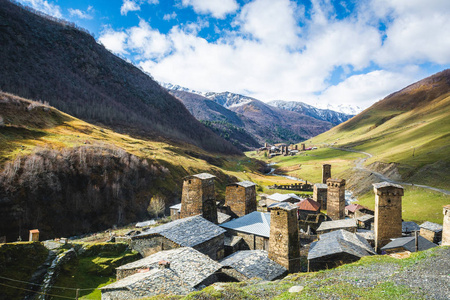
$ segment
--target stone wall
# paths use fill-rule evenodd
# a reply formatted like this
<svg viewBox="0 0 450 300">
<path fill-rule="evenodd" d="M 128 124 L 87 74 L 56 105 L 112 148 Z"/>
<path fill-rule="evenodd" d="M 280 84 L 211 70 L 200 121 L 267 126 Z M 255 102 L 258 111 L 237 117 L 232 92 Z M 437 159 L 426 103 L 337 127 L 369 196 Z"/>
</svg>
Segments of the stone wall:
<svg viewBox="0 0 450 300">
<path fill-rule="evenodd" d="M 448 205 L 443 208 L 443 212 L 444 216 L 443 221 L 442 242 L 442 245 L 450 245 L 450 205 Z"/>
<path fill-rule="evenodd" d="M 375 199 L 375 221 L 374 225 L 375 229 L 375 250 L 378 252 L 384 246 L 390 242 L 392 238 L 397 238 L 402 236 L 402 202 L 403 190 L 402 186 L 386 184 L 384 186 L 377 188 L 377 185 L 374 185 Z"/>
<path fill-rule="evenodd" d="M 433 243 L 437 244 L 441 241 L 442 237 L 442 231 L 440 232 L 436 232 L 423 228 L 421 228 L 420 231 L 420 235 L 428 240 Z"/>
<path fill-rule="evenodd" d="M 269 258 L 283 266 L 291 273 L 298 272 L 300 269 L 300 261 L 299 236 L 297 214 L 297 210 L 295 209 L 288 210 L 276 207 L 271 210 L 270 238 L 269 241 Z"/>
<path fill-rule="evenodd" d="M 153 254 L 163 250 L 168 250 L 181 247 L 179 245 L 164 237 L 160 235 L 153 235 L 149 236 L 136 238 L 133 238 L 130 243 L 130 247 L 134 250 L 138 251 L 143 257 L 146 257 Z"/>
<path fill-rule="evenodd" d="M 225 205 L 228 206 L 233 214 L 238 217 L 241 217 L 254 211 L 256 211 L 256 186 L 246 187 L 237 184 L 227 185 L 226 190 L 225 201 Z"/>
<path fill-rule="evenodd" d="M 345 183 L 346 183 L 344 179 L 335 179 L 329 178 L 327 181 L 327 215 L 333 220 L 345 219 Z"/>
<path fill-rule="evenodd" d="M 326 184 L 328 179 L 331 178 L 331 165 L 327 164 L 323 164 L 322 169 L 322 183 Z"/>
<path fill-rule="evenodd" d="M 223 258 L 224 256 L 224 234 L 222 234 L 218 236 L 201 244 L 194 246 L 193 248 L 215 260 L 219 260 Z"/>
<path fill-rule="evenodd" d="M 170 209 L 170 216 L 172 221 L 176 220 L 180 218 L 180 210 L 176 209 Z"/>
<path fill-rule="evenodd" d="M 266 237 L 259 236 L 251 234 L 236 231 L 229 229 L 227 229 L 230 234 L 235 236 L 242 237 L 243 241 L 242 245 L 239 250 L 264 250 L 268 251 L 269 247 L 269 239 Z"/>
</svg>

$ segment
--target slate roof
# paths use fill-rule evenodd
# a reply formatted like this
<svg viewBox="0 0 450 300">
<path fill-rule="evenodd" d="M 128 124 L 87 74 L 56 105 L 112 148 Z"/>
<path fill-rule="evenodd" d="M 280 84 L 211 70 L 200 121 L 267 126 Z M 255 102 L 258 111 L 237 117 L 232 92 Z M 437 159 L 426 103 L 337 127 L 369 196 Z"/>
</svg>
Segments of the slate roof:
<svg viewBox="0 0 450 300">
<path fill-rule="evenodd" d="M 161 235 L 183 247 L 193 247 L 216 237 L 225 232 L 224 229 L 205 219 L 202 216 L 199 215 L 176 220 L 147 230 L 140 234 L 133 237 L 132 239 L 142 238 L 153 235 Z"/>
<path fill-rule="evenodd" d="M 229 184 L 230 185 L 239 185 L 245 188 L 255 186 L 257 185 L 253 182 L 249 181 L 243 181 L 241 182 L 237 182 Z"/>
<path fill-rule="evenodd" d="M 443 228 L 443 226 L 439 224 L 427 221 L 420 225 L 420 228 L 426 229 L 437 233 L 440 232 L 442 232 Z"/>
<path fill-rule="evenodd" d="M 402 222 L 402 232 L 405 233 L 409 233 L 415 231 L 419 231 L 420 229 L 419 225 L 414 222 L 410 221 Z"/>
<path fill-rule="evenodd" d="M 396 248 L 403 248 L 411 252 L 415 252 L 415 238 L 414 236 L 412 237 L 406 237 L 398 238 L 392 241 L 380 249 L 382 250 L 386 250 Z M 437 247 L 437 245 L 429 241 L 423 237 L 419 235 L 418 238 L 418 245 L 419 251 L 421 251 L 429 249 L 435 247 Z"/>
<path fill-rule="evenodd" d="M 314 259 L 335 254 L 343 253 L 347 253 L 353 255 L 357 257 L 361 257 L 376 254 L 373 249 L 367 241 L 367 240 L 359 235 L 341 229 L 339 230 L 327 233 L 320 236 L 320 240 L 312 243 L 309 250 L 308 255 L 308 260 Z"/>
<path fill-rule="evenodd" d="M 296 204 L 299 210 L 312 211 L 316 212 L 317 211 L 321 208 L 320 207 L 319 203 L 309 198 L 304 199 Z"/>
<path fill-rule="evenodd" d="M 229 215 L 218 211 L 217 214 L 218 224 L 220 224 L 230 221 L 232 217 Z"/>
<path fill-rule="evenodd" d="M 355 213 L 356 210 L 365 209 L 367 209 L 363 206 L 358 204 L 352 204 L 345 206 L 345 209 L 353 213 Z"/>
<path fill-rule="evenodd" d="M 265 237 L 270 238 L 270 213 L 265 213 L 254 211 L 254 212 L 228 222 L 224 223 L 220 225 L 221 227 L 247 233 Z"/>
<path fill-rule="evenodd" d="M 177 274 L 177 273 L 170 269 L 153 269 L 143 273 L 138 273 L 124 278 L 101 288 L 103 294 L 109 291 L 119 290 L 123 290 L 134 295 L 134 298 L 148 297 L 158 295 L 184 295 L 196 290 L 187 283 L 182 280 Z"/>
<path fill-rule="evenodd" d="M 288 210 L 296 210 L 298 209 L 296 204 L 294 204 L 287 202 L 281 202 L 279 203 L 274 203 L 268 206 L 269 208 L 274 209 L 281 208 L 279 209 Z"/>
<path fill-rule="evenodd" d="M 248 278 L 252 278 L 256 277 L 265 280 L 273 280 L 278 278 L 282 276 L 287 273 L 287 269 L 272 260 L 268 258 L 268 254 L 267 251 L 261 250 L 245 250 L 243 251 L 239 251 L 227 257 L 220 262 L 223 266 L 230 267 L 243 275 Z"/>
<path fill-rule="evenodd" d="M 274 194 L 267 196 L 267 198 L 273 200 L 273 201 L 282 202 L 287 200 L 291 198 L 297 199 L 299 201 L 302 199 L 293 193 L 287 194 L 274 193 Z"/>
<path fill-rule="evenodd" d="M 224 240 L 224 244 L 225 246 L 229 246 L 233 247 L 234 246 L 238 243 L 244 239 L 242 237 L 234 236 L 225 236 Z"/>
<path fill-rule="evenodd" d="M 323 183 L 317 183 L 313 185 L 315 186 L 319 189 L 327 189 L 327 184 Z"/>
<path fill-rule="evenodd" d="M 162 260 L 170 262 L 170 269 L 176 273 L 181 280 L 191 287 L 195 287 L 207 278 L 222 268 L 222 265 L 196 250 L 189 247 L 183 247 L 170 250 L 161 251 L 149 256 L 134 262 L 126 264 L 117 268 L 117 270 L 141 269 L 148 268 L 153 269 L 158 268 L 158 263 Z"/>
<path fill-rule="evenodd" d="M 136 223 L 135 227 L 144 227 L 152 225 L 155 225 L 156 223 L 156 221 L 154 220 L 147 220 L 149 221 L 145 221 Z"/>
<path fill-rule="evenodd" d="M 367 240 L 374 240 L 375 238 L 374 231 L 372 230 L 358 229 L 356 233 L 358 235 L 366 239 Z"/>
<path fill-rule="evenodd" d="M 402 189 L 404 188 L 400 185 L 388 182 L 385 181 L 385 182 L 376 183 L 372 184 L 374 188 L 378 189 L 388 187 L 394 187 Z"/>
<path fill-rule="evenodd" d="M 178 204 L 177 204 L 170 206 L 170 209 L 174 209 L 181 210 L 181 203 L 180 203 Z"/>
<path fill-rule="evenodd" d="M 357 218 L 356 219 L 361 222 L 366 222 L 374 219 L 374 216 L 369 214 L 365 214 Z"/>
<path fill-rule="evenodd" d="M 332 221 L 326 221 L 322 222 L 317 231 L 322 231 L 336 229 L 350 228 L 357 227 L 356 220 L 354 219 L 349 218 L 349 219 L 336 220 Z"/>
</svg>

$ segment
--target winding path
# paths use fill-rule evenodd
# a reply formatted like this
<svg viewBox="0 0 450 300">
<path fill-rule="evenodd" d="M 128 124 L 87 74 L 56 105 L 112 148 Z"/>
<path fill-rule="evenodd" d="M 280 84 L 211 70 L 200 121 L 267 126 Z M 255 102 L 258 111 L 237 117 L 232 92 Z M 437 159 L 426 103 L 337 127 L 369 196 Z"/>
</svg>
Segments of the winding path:
<svg viewBox="0 0 450 300">
<path fill-rule="evenodd" d="M 355 167 L 356 169 L 366 171 L 371 173 L 377 176 L 381 181 L 385 181 L 396 184 L 404 185 L 415 186 L 439 192 L 441 192 L 447 195 L 450 195 L 450 191 L 449 190 L 441 189 L 424 185 L 410 183 L 397 181 L 391 179 L 378 172 L 373 171 L 369 169 L 364 166 L 364 162 L 369 158 L 373 157 L 373 155 L 369 153 L 361 151 L 350 149 L 332 147 L 328 147 L 330 148 L 338 150 L 350 152 L 359 153 L 366 155 L 366 157 L 358 160 Z"/>
</svg>

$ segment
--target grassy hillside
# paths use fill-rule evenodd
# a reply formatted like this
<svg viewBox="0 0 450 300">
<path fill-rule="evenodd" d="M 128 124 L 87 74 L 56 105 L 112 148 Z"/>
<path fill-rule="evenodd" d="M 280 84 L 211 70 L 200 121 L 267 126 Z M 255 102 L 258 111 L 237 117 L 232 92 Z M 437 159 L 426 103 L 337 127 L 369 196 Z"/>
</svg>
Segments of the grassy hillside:
<svg viewBox="0 0 450 300">
<path fill-rule="evenodd" d="M 236 148 L 197 121 L 180 102 L 172 96 L 149 76 L 136 67 L 111 53 L 86 32 L 65 21 L 52 19 L 32 13 L 6 0 L 0 0 L 0 90 L 29 99 L 46 101 L 58 109 L 83 120 L 112 127 L 116 131 L 130 133 L 164 141 L 168 140 L 193 144 L 208 151 L 232 154 L 241 154 Z"/>
<path fill-rule="evenodd" d="M 235 176 L 244 171 L 255 170 L 259 167 L 256 162 L 236 156 L 216 156 L 188 144 L 178 148 L 166 143 L 136 138 L 79 120 L 41 103 L 28 100 L 4 93 L 0 93 L 0 196 L 0 235 L 7 235 L 8 240 L 15 240 L 19 236 L 25 238 L 28 229 L 39 228 L 43 238 L 49 238 L 72 235 L 101 230 L 116 225 L 122 225 L 149 218 L 147 208 L 153 196 L 161 196 L 168 205 L 179 201 L 181 193 L 182 177 L 206 171 L 216 175 L 218 200 L 223 199 L 225 185 L 236 180 Z"/>
<path fill-rule="evenodd" d="M 419 184 L 423 184 L 448 189 L 450 188 L 450 129 L 450 123 L 448 119 L 450 112 L 450 70 L 446 70 L 410 86 L 385 98 L 355 117 L 323 134 L 308 140 L 312 144 L 322 144 L 355 149 L 367 152 L 373 155 L 365 164 L 369 165 L 375 162 L 396 163 L 403 180 Z"/>
</svg>

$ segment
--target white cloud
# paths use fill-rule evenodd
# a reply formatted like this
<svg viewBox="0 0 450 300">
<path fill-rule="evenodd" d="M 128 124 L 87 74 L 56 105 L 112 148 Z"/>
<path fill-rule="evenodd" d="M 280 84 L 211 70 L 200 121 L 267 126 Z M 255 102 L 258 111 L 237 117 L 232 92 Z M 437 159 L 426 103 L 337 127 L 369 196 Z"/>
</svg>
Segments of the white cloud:
<svg viewBox="0 0 450 300">
<path fill-rule="evenodd" d="M 298 35 L 300 32 L 295 16 L 296 15 L 297 7 L 295 3 L 288 0 L 279 0 L 275 1 L 271 0 L 256 0 L 244 6 L 239 17 L 239 23 L 243 31 L 250 34 L 255 38 L 264 43 L 275 43 L 284 46 L 297 46 L 299 39 Z"/>
<path fill-rule="evenodd" d="M 93 7 L 89 5 L 86 11 L 79 10 L 81 9 L 76 9 L 70 8 L 68 9 L 70 16 L 72 16 L 76 17 L 80 19 L 93 19 L 93 17 L 90 13 L 94 12 L 93 11 Z"/>
<path fill-rule="evenodd" d="M 216 18 L 223 19 L 228 14 L 235 12 L 239 7 L 238 3 L 234 0 L 182 0 L 182 5 L 186 7 L 191 5 L 196 13 L 203 14 L 210 14 Z"/>
<path fill-rule="evenodd" d="M 120 9 L 121 15 L 127 15 L 128 12 L 133 11 L 139 11 L 140 9 L 140 4 L 133 0 L 123 0 L 123 3 Z"/>
<path fill-rule="evenodd" d="M 172 12 L 171 14 L 166 14 L 163 16 L 163 20 L 169 21 L 173 19 L 176 19 L 177 15 L 176 12 Z"/>
<path fill-rule="evenodd" d="M 100 42 L 108 49 L 114 52 L 115 53 L 123 55 L 128 53 L 126 49 L 126 43 L 127 35 L 125 32 L 115 31 L 110 28 L 106 28 L 102 33 L 99 39 Z"/>
<path fill-rule="evenodd" d="M 322 102 L 354 104 L 365 107 L 391 93 L 429 74 L 417 65 L 423 62 L 445 64 L 450 63 L 450 35 L 446 34 L 445 17 L 450 15 L 449 1 L 429 0 L 426 5 L 418 0 L 370 0 L 357 3 L 353 12 L 345 18 L 339 18 L 335 9 L 328 0 L 312 0 L 312 8 L 306 12 L 306 8 L 287 0 L 250 0 L 240 10 L 234 0 L 220 2 L 225 4 L 235 3 L 226 9 L 215 1 L 183 0 L 182 5 L 191 5 L 196 12 L 220 18 L 237 11 L 231 29 L 215 31 L 220 34 L 227 33 L 217 40 L 210 41 L 200 36 L 201 29 L 210 26 L 208 16 L 203 16 L 195 21 L 179 24 L 164 34 L 152 27 L 144 20 L 140 20 L 139 25 L 121 31 L 105 30 L 99 40 L 113 51 L 120 54 L 131 53 L 137 63 L 159 81 L 175 83 L 197 90 L 218 92 L 227 90 L 265 100 L 279 99 L 304 101 L 311 104 Z M 164 17 L 165 20 L 177 17 L 176 12 Z M 386 25 L 386 29 L 380 29 L 380 21 Z M 338 69 L 344 72 L 334 74 Z M 335 77 L 340 77 L 340 81 L 335 81 Z"/>
<path fill-rule="evenodd" d="M 37 10 L 57 18 L 62 18 L 62 14 L 61 9 L 58 5 L 52 4 L 45 0 L 19 0 L 19 3 L 29 6 Z"/>
</svg>

